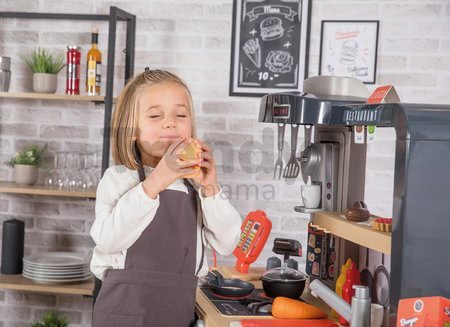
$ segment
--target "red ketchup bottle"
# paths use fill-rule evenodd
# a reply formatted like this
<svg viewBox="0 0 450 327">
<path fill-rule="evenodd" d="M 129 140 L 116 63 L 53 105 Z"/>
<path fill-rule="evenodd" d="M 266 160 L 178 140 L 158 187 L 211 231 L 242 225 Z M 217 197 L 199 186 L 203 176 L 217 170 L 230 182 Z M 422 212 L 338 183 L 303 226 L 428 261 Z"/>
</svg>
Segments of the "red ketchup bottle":
<svg viewBox="0 0 450 327">
<path fill-rule="evenodd" d="M 346 276 L 346 280 L 343 286 L 342 291 L 342 298 L 351 305 L 352 296 L 353 297 L 355 293 L 355 291 L 353 288 L 354 285 L 361 285 L 360 278 L 360 273 L 356 266 L 356 265 L 353 261 L 349 269 L 347 271 Z M 345 320 L 341 315 L 339 318 L 340 325 L 341 324 L 345 326 L 349 326 L 349 322 Z"/>
</svg>

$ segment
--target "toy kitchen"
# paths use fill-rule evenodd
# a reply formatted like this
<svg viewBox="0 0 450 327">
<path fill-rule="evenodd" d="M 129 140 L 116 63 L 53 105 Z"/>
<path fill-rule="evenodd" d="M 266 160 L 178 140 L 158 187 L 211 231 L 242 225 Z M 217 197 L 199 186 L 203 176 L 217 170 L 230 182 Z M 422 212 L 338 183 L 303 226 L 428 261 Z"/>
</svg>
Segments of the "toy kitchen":
<svg viewBox="0 0 450 327">
<path fill-rule="evenodd" d="M 275 239 L 273 249 L 276 254 L 281 254 L 283 261 L 277 257 L 269 258 L 265 268 L 248 268 L 248 264 L 255 261 L 270 232 L 270 219 L 260 210 L 249 214 L 243 224 L 240 242 L 234 253 L 238 260 L 234 273 L 211 274 L 206 285 L 198 288 L 196 312 L 200 319 L 196 326 L 355 326 L 450 326 L 450 140 L 450 106 L 440 105 L 370 101 L 367 87 L 358 80 L 343 77 L 315 76 L 304 81 L 303 92 L 286 92 L 267 95 L 261 98 L 259 122 L 275 124 L 278 131 L 278 153 L 281 158 L 285 127 L 291 127 L 291 151 L 295 151 L 299 126 L 305 127 L 305 143 L 300 157 L 284 166 L 277 160 L 274 176 L 280 177 L 284 167 L 283 177 L 301 177 L 307 186 L 302 192 L 303 205 L 291 209 L 310 214 L 307 244 L 299 244 L 297 240 Z M 382 218 L 371 214 L 364 202 L 367 142 L 373 129 L 392 127 L 396 132 L 394 184 L 392 218 Z M 367 267 L 369 251 L 381 254 L 383 261 L 372 273 Z M 293 260 L 294 256 L 306 256 L 306 267 L 301 267 Z M 390 272 L 384 267 L 384 255 L 390 255 Z M 224 289 L 230 289 L 239 293 L 220 293 Z"/>
</svg>

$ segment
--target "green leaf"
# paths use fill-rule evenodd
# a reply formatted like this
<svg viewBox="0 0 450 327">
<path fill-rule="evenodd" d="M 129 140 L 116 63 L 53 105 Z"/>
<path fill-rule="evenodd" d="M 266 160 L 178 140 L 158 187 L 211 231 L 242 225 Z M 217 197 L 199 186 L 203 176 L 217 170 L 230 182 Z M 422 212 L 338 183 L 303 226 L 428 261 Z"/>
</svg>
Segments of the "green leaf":
<svg viewBox="0 0 450 327">
<path fill-rule="evenodd" d="M 34 322 L 31 327 L 67 327 L 69 323 L 68 319 L 64 316 L 59 314 L 59 313 L 53 311 L 49 311 L 49 312 L 45 314 L 39 322 Z"/>
<path fill-rule="evenodd" d="M 30 69 L 34 73 L 39 73 L 58 74 L 65 66 L 64 60 L 64 56 L 62 53 L 56 54 L 42 48 L 38 48 L 25 55 L 19 56 L 23 61 Z"/>
<path fill-rule="evenodd" d="M 42 157 L 47 148 L 47 143 L 42 147 L 35 145 L 29 145 L 25 147 L 14 156 L 8 161 L 4 163 L 13 168 L 15 164 L 21 165 L 30 165 L 34 166 L 39 167 L 41 163 Z"/>
</svg>

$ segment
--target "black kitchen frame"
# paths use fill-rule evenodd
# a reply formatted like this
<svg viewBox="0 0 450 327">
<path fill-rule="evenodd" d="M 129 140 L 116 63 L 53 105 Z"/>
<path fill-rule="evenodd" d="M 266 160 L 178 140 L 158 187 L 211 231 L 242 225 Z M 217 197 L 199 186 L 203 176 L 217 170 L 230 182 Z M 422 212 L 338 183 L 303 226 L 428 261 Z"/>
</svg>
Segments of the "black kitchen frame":
<svg viewBox="0 0 450 327">
<path fill-rule="evenodd" d="M 236 35 L 236 25 L 240 23 L 240 19 L 237 15 L 238 9 L 242 2 L 247 0 L 233 0 L 232 21 L 231 53 L 230 62 L 229 96 L 261 97 L 269 92 L 260 92 L 257 87 L 254 88 L 254 92 L 248 91 L 239 90 L 240 86 L 234 84 L 234 77 L 235 79 L 234 69 L 235 65 L 239 65 L 239 60 L 235 61 L 236 52 L 240 49 L 235 47 L 236 39 L 240 37 L 240 35 Z M 306 4 L 307 8 L 306 18 L 307 20 L 305 24 L 301 23 L 301 27 L 306 29 L 305 34 L 305 42 L 304 57 L 300 56 L 299 64 L 304 64 L 304 72 L 303 76 L 299 76 L 298 89 L 291 89 L 294 91 L 301 91 L 302 81 L 308 77 L 309 63 L 310 38 L 311 30 L 312 5 L 313 0 L 300 0 L 302 5 Z M 275 92 L 280 92 L 280 89 L 271 89 Z M 270 5 L 270 1 L 264 4 Z M 235 90 L 236 87 L 238 90 Z"/>
<path fill-rule="evenodd" d="M 126 31 L 125 66 L 125 84 L 134 73 L 135 50 L 136 16 L 117 7 L 111 5 L 109 15 L 93 14 L 48 13 L 16 12 L 0 12 L 0 18 L 35 19 L 72 20 L 108 21 L 109 25 L 107 63 L 106 88 L 104 103 L 104 114 L 103 143 L 102 152 L 102 176 L 109 165 L 110 147 L 111 121 L 113 105 L 113 96 L 115 53 L 116 41 L 116 31 L 118 22 L 126 22 Z"/>
</svg>

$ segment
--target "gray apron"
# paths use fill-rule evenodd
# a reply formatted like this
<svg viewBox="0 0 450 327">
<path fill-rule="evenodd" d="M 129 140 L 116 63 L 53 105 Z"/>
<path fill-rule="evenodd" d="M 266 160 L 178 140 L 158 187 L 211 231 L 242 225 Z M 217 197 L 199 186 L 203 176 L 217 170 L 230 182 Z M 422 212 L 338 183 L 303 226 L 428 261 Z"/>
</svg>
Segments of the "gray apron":
<svg viewBox="0 0 450 327">
<path fill-rule="evenodd" d="M 124 269 L 107 269 L 101 288 L 94 306 L 93 327 L 137 327 L 146 326 L 189 327 L 194 323 L 195 298 L 197 279 L 195 275 L 197 230 L 197 208 L 196 191 L 185 178 L 185 182 L 190 194 L 174 190 L 165 190 L 159 193 L 160 205 L 153 220 L 143 232 L 139 238 L 127 251 Z M 141 169 L 139 175 L 142 182 L 145 177 Z"/>
</svg>

